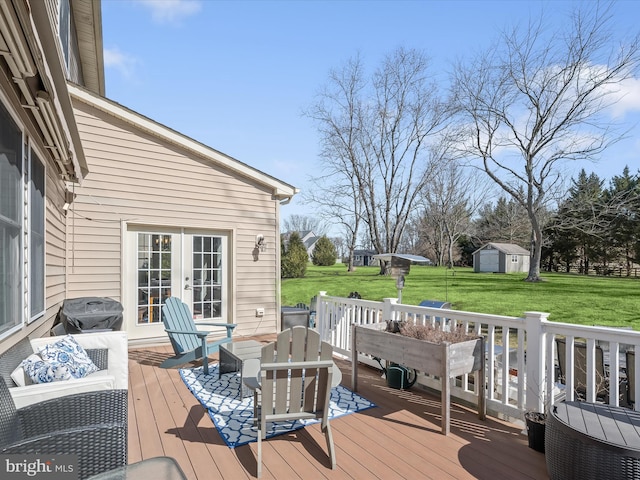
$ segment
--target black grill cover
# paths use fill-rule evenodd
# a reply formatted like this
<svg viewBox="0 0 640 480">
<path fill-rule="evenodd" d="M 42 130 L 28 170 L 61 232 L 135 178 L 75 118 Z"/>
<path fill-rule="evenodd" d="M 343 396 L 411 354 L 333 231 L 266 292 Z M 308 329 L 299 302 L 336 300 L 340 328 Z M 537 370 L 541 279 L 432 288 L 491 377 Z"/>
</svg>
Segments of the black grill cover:
<svg viewBox="0 0 640 480">
<path fill-rule="evenodd" d="M 123 307 L 121 303 L 110 298 L 102 297 L 82 297 L 80 298 L 70 299 L 64 300 L 60 313 L 60 322 L 63 326 L 66 333 L 74 334 L 100 330 L 121 330 L 123 321 Z"/>
</svg>

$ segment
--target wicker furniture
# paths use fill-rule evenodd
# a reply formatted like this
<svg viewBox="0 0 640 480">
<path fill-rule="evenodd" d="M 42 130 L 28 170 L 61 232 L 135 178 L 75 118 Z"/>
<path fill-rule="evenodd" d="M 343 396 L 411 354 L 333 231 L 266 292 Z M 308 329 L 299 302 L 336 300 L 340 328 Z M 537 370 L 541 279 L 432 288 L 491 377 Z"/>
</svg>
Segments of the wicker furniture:
<svg viewBox="0 0 640 480">
<path fill-rule="evenodd" d="M 126 390 L 128 386 L 128 345 L 126 332 L 118 331 L 110 331 L 73 335 L 74 339 L 86 350 L 88 355 L 98 367 L 99 371 L 84 378 L 34 385 L 16 386 L 10 375 L 21 362 L 44 345 L 58 341 L 61 337 L 46 337 L 31 339 L 25 338 L 21 340 L 0 355 L 0 376 L 8 386 L 16 408 L 21 408 L 28 405 L 42 401 L 57 398 L 62 396 L 94 391 L 117 389 Z"/>
<path fill-rule="evenodd" d="M 13 399 L 5 382 L 0 379 L 0 454 L 32 454 L 53 455 L 74 454 L 78 456 L 78 478 L 82 480 L 102 472 L 124 466 L 127 462 L 127 390 L 111 390 L 69 395 L 16 409 Z"/>
<path fill-rule="evenodd" d="M 570 401 L 554 405 L 551 414 L 547 416 L 545 436 L 545 454 L 548 472 L 552 480 L 602 480 L 640 479 L 640 413 L 623 407 L 616 407 L 605 404 Z"/>
</svg>

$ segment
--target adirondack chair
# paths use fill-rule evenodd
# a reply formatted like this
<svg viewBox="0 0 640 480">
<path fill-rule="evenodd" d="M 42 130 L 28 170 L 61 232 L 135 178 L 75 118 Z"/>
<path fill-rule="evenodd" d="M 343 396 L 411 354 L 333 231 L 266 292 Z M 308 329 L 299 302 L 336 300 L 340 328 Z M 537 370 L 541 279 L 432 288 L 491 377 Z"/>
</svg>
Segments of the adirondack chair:
<svg viewBox="0 0 640 480">
<path fill-rule="evenodd" d="M 219 345 L 232 342 L 232 332 L 236 324 L 204 322 L 197 325 L 209 326 L 226 327 L 226 337 L 213 341 L 207 341 L 207 337 L 216 333 L 208 330 L 198 330 L 188 306 L 178 298 L 170 297 L 162 307 L 162 317 L 165 329 L 170 339 L 175 355 L 163 361 L 160 368 L 170 368 L 202 358 L 204 374 L 208 374 L 208 356 L 218 351 Z"/>
<path fill-rule="evenodd" d="M 262 440 L 266 438 L 267 422 L 290 421 L 306 419 L 321 419 L 321 429 L 325 435 L 332 469 L 336 468 L 335 451 L 329 420 L 330 394 L 334 372 L 334 363 L 332 359 L 332 346 L 325 342 L 321 342 L 319 333 L 303 326 L 295 326 L 280 333 L 276 341 L 263 347 L 258 374 L 243 380 L 245 385 L 254 390 L 254 413 L 258 422 L 257 443 L 257 476 L 260 477 L 262 472 Z"/>
</svg>

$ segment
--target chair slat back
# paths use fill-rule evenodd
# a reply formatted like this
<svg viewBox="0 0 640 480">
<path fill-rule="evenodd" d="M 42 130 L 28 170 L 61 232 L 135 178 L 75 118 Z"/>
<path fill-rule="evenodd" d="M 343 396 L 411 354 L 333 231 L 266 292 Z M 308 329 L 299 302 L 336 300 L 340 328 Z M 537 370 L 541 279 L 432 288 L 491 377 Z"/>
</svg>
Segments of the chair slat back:
<svg viewBox="0 0 640 480">
<path fill-rule="evenodd" d="M 298 412 L 315 413 L 323 410 L 329 401 L 330 391 L 329 368 L 308 367 L 274 371 L 270 370 L 263 371 L 262 384 L 262 407 L 266 413 L 282 414 Z M 273 362 L 286 365 L 290 362 L 316 362 L 320 360 L 332 360 L 332 346 L 325 342 L 321 342 L 319 333 L 302 326 L 296 326 L 280 333 L 275 342 L 265 346 L 262 350 L 262 364 Z"/>
<path fill-rule="evenodd" d="M 165 303 L 162 308 L 162 318 L 166 329 L 188 331 L 196 331 L 196 326 L 189 308 L 186 304 L 176 297 L 170 297 Z M 201 343 L 195 335 L 180 334 L 170 333 L 169 336 L 175 351 L 181 353 L 191 351 L 199 347 Z"/>
</svg>

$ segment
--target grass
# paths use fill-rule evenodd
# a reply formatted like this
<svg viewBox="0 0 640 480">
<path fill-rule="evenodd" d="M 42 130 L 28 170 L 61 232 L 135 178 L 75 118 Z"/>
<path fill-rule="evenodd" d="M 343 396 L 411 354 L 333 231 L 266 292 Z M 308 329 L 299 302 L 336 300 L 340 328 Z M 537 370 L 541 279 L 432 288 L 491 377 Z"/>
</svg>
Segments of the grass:
<svg viewBox="0 0 640 480">
<path fill-rule="evenodd" d="M 542 273 L 543 282 L 535 283 L 524 282 L 525 274 L 488 274 L 474 273 L 471 268 L 458 268 L 451 270 L 444 267 L 418 266 L 414 264 L 405 279 L 405 285 L 402 291 L 402 303 L 417 305 L 423 300 L 450 301 L 453 309 L 476 312 L 520 317 L 527 311 L 548 312 L 550 320 L 569 323 L 618 327 L 631 327 L 635 330 L 640 330 L 640 278 L 590 277 L 557 273 Z M 294 305 L 300 302 L 309 303 L 310 299 L 320 291 L 326 291 L 329 296 L 347 297 L 350 292 L 357 291 L 363 299 L 379 301 L 386 297 L 397 298 L 396 282 L 394 278 L 380 275 L 378 267 L 358 267 L 355 272 L 347 273 L 345 265 L 337 265 L 330 267 L 309 266 L 304 278 L 282 280 L 282 305 Z"/>
</svg>

